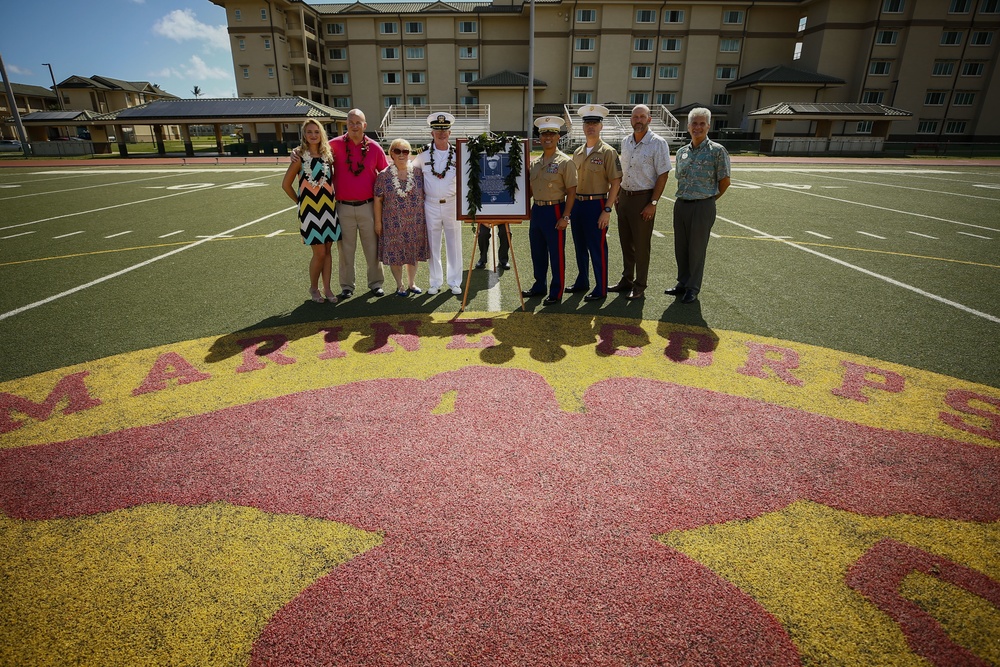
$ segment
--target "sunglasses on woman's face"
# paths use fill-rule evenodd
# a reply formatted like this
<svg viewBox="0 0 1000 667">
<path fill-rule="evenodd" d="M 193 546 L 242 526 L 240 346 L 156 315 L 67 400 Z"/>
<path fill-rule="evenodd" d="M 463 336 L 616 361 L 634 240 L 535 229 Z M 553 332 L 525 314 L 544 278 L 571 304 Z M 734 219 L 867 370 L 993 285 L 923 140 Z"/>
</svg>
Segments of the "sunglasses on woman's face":
<svg viewBox="0 0 1000 667">
<path fill-rule="evenodd" d="M 393 155 L 409 155 L 411 150 L 405 149 L 394 148 L 390 150 Z"/>
</svg>

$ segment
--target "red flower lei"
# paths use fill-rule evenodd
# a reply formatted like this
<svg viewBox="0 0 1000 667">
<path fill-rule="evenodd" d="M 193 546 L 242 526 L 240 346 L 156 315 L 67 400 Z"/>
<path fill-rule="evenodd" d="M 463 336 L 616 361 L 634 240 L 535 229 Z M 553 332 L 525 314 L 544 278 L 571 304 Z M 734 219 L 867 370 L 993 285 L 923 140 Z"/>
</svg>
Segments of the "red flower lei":
<svg viewBox="0 0 1000 667">
<path fill-rule="evenodd" d="M 364 169 L 364 163 L 369 147 L 367 136 L 363 136 L 361 144 L 361 159 L 356 169 L 352 165 L 350 148 L 353 142 L 349 137 L 346 137 L 345 144 L 346 160 L 349 171 L 358 177 Z"/>
</svg>

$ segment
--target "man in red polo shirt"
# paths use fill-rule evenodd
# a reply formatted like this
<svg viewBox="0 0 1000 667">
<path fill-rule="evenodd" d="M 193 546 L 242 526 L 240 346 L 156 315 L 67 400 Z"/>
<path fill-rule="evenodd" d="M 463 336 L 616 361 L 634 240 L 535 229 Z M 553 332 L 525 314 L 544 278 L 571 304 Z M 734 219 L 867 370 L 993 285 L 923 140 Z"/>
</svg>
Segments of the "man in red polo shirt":
<svg viewBox="0 0 1000 667">
<path fill-rule="evenodd" d="M 367 265 L 367 285 L 376 296 L 383 296 L 384 272 L 378 257 L 378 242 L 374 224 L 374 185 L 377 174 L 389 165 L 384 151 L 379 144 L 367 138 L 365 132 L 367 125 L 364 113 L 358 109 L 353 109 L 348 113 L 347 134 L 330 140 L 330 145 L 334 160 L 333 180 L 337 202 L 336 207 L 342 230 L 341 238 L 337 241 L 339 258 L 338 269 L 339 280 L 342 288 L 340 299 L 351 297 L 355 289 L 355 259 L 357 242 L 359 235 Z"/>
</svg>

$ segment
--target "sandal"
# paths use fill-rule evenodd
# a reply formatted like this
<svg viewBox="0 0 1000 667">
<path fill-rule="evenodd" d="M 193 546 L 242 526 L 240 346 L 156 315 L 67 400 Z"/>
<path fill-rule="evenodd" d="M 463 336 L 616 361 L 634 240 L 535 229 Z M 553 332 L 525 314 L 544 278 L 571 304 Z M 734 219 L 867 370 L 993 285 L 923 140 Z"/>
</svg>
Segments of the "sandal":
<svg viewBox="0 0 1000 667">
<path fill-rule="evenodd" d="M 416 286 L 413 286 L 409 287 L 408 292 L 413 294 L 416 295 L 422 294 L 423 290 L 420 288 Z"/>
<path fill-rule="evenodd" d="M 408 291 L 404 290 L 399 290 L 396 292 L 396 296 L 403 297 L 408 297 L 409 293 Z"/>
<path fill-rule="evenodd" d="M 328 302 L 333 303 L 337 303 L 339 298 L 335 295 L 329 290 L 325 290 L 325 297 Z"/>
<path fill-rule="evenodd" d="M 312 301 L 318 303 L 324 303 L 324 297 L 320 293 L 319 288 L 310 288 L 309 291 Z"/>
</svg>

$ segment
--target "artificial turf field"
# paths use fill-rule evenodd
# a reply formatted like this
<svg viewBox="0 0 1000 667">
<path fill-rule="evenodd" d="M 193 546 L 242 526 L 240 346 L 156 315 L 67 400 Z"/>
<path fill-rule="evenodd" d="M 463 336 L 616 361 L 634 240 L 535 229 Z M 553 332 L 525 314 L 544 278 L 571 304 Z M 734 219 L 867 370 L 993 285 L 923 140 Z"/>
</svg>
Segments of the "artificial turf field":
<svg viewBox="0 0 1000 667">
<path fill-rule="evenodd" d="M 1000 165 L 735 162 L 732 187 L 720 202 L 700 301 L 688 307 L 661 293 L 674 283 L 670 204 L 659 207 L 647 298 L 586 303 L 579 293 L 550 308 L 530 299 L 522 312 L 514 272 L 473 271 L 466 311 L 452 294 L 376 298 L 363 289 L 339 304 L 312 304 L 295 213 L 279 188 L 283 164 L 0 168 L 0 545 L 0 664 L 842 664 L 847 665 L 1000 664 Z M 531 283 L 526 224 L 512 227 L 521 286 Z M 612 281 L 622 268 L 613 218 L 609 239 Z M 577 276 L 568 240 L 567 285 Z"/>
</svg>

